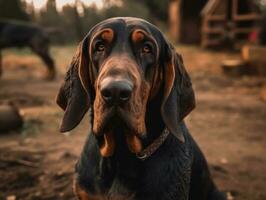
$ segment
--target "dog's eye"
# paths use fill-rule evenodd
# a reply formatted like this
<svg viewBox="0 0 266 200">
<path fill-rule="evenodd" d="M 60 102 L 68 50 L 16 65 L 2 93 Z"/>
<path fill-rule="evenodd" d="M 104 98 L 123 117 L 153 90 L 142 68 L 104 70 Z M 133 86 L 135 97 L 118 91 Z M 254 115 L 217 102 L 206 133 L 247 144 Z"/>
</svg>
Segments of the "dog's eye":
<svg viewBox="0 0 266 200">
<path fill-rule="evenodd" d="M 150 53 L 151 53 L 152 49 L 152 45 L 148 43 L 147 44 L 146 42 L 142 48 L 142 53 L 147 53 L 145 54 Z"/>
<path fill-rule="evenodd" d="M 95 49 L 96 51 L 101 52 L 105 50 L 105 46 L 104 43 L 100 42 L 98 42 L 97 44 L 96 42 Z"/>
</svg>

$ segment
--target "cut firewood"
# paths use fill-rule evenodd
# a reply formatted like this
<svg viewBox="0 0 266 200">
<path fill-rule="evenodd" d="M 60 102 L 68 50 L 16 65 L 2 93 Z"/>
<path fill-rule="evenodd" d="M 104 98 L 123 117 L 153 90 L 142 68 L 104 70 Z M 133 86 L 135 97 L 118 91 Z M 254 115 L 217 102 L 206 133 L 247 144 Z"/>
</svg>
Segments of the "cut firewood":
<svg viewBox="0 0 266 200">
<path fill-rule="evenodd" d="M 266 64 L 266 47 L 261 46 L 257 46 L 253 45 L 254 46 L 247 45 L 242 48 L 242 57 L 245 62 L 251 63 L 255 63 L 257 62 Z"/>
<path fill-rule="evenodd" d="M 6 132 L 17 129 L 21 127 L 22 127 L 23 121 L 23 120 L 19 112 L 14 106 L 8 105 L 0 105 L 0 132 Z"/>
<path fill-rule="evenodd" d="M 240 59 L 227 59 L 229 60 L 225 60 L 222 62 L 222 66 L 224 73 L 230 76 L 238 76 L 243 74 L 245 69 L 245 63 Z"/>
<path fill-rule="evenodd" d="M 260 46 L 254 46 L 256 45 L 251 46 L 247 45 L 242 48 L 242 53 L 241 51 L 243 61 L 251 68 L 254 70 L 257 75 L 266 75 L 266 47 Z"/>
</svg>

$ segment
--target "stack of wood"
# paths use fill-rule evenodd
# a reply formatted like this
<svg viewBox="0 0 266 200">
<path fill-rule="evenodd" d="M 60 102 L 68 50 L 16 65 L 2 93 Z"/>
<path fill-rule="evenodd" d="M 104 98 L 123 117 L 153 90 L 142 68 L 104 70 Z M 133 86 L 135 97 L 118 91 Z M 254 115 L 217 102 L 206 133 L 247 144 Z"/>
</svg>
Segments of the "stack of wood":
<svg viewBox="0 0 266 200">
<path fill-rule="evenodd" d="M 266 47 L 262 46 L 249 45 L 245 45 L 244 47 L 243 45 L 241 52 L 241 56 L 239 59 L 229 60 L 225 60 L 222 65 L 223 68 L 225 73 L 229 75 L 237 76 L 242 75 L 253 75 L 266 76 Z"/>
<path fill-rule="evenodd" d="M 23 121 L 22 117 L 19 113 L 18 109 L 15 107 L 11 105 L 0 105 L 0 133 L 6 133 L 12 130 L 14 130 L 22 127 Z"/>
<path fill-rule="evenodd" d="M 263 75 L 265 76 L 266 74 L 266 47 L 264 46 L 253 46 L 247 45 L 242 48 L 242 58 L 243 60 L 249 68 L 251 68 L 254 74 Z"/>
</svg>

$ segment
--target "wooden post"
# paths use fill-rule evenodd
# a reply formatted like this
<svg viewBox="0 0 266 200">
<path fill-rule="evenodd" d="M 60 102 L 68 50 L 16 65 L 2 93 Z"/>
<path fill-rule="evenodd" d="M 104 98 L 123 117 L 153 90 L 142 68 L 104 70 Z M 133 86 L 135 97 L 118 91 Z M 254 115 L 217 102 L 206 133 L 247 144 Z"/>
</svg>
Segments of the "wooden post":
<svg viewBox="0 0 266 200">
<path fill-rule="evenodd" d="M 181 0 L 173 0 L 175 1 L 171 1 L 169 5 L 169 26 L 170 36 L 173 40 L 174 42 L 178 42 L 180 41 L 181 33 L 180 25 L 181 21 L 181 13 L 180 8 Z"/>
<path fill-rule="evenodd" d="M 238 0 L 233 0 L 232 7 L 232 12 L 231 10 L 232 14 L 232 20 L 235 20 L 237 18 L 238 14 Z"/>
</svg>

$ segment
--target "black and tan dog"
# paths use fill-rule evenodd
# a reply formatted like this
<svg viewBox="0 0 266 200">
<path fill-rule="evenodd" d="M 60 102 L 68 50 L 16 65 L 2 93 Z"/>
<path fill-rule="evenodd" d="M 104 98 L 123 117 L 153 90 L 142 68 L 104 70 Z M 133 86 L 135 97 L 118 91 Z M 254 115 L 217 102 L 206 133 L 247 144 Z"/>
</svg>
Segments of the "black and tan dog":
<svg viewBox="0 0 266 200">
<path fill-rule="evenodd" d="M 79 124 L 85 113 L 90 109 L 91 117 L 91 129 L 87 140 L 80 158 L 76 166 L 76 174 L 74 184 L 74 190 L 79 200 L 222 200 L 226 198 L 216 188 L 210 176 L 207 164 L 202 154 L 186 128 L 183 119 L 195 106 L 194 94 L 189 76 L 185 70 L 181 56 L 176 53 L 174 47 L 168 43 L 160 31 L 153 25 L 141 19 L 135 18 L 113 18 L 104 21 L 95 26 L 82 41 L 73 59 L 69 70 L 57 97 L 57 102 L 65 111 L 60 131 L 69 131 Z"/>
<path fill-rule="evenodd" d="M 20 48 L 24 47 L 28 47 L 40 57 L 47 66 L 47 70 L 46 79 L 53 79 L 55 76 L 55 71 L 54 62 L 49 53 L 49 41 L 48 34 L 39 26 L 27 23 L 11 21 L 0 21 L 0 76 L 2 73 L 1 50 L 6 48 L 15 47 Z"/>
</svg>

